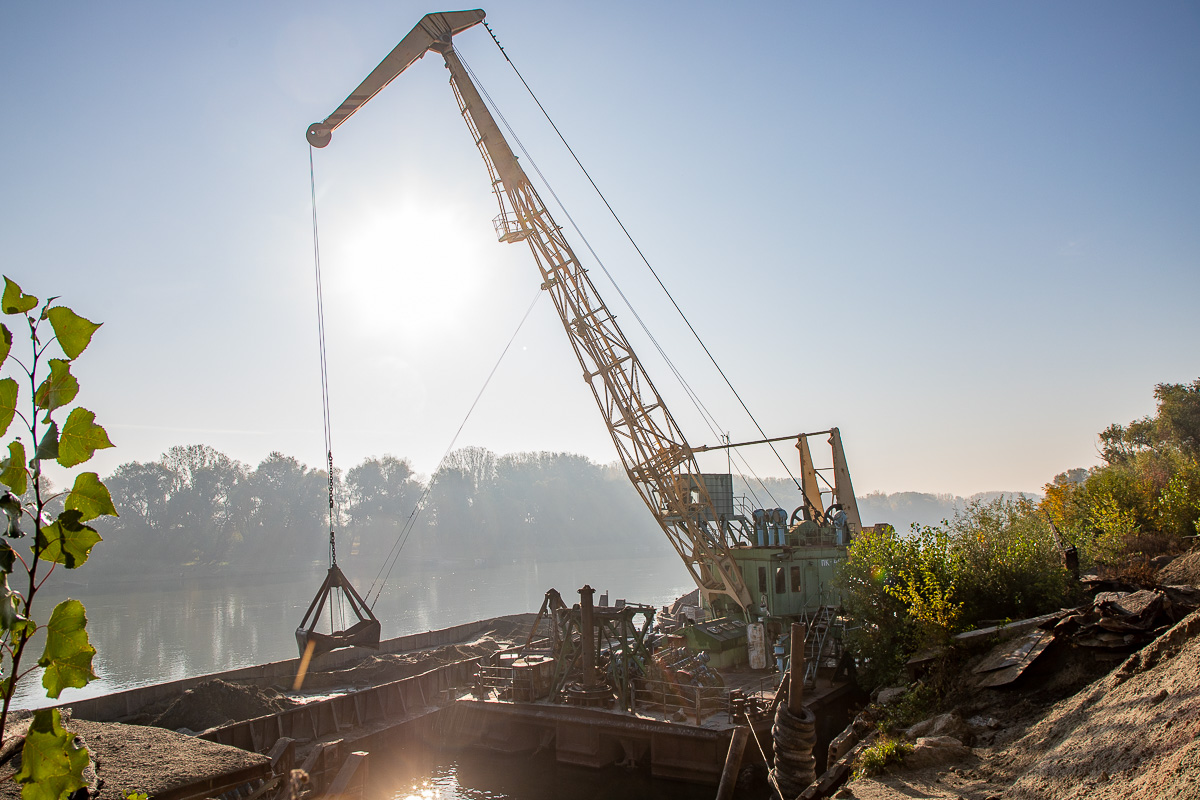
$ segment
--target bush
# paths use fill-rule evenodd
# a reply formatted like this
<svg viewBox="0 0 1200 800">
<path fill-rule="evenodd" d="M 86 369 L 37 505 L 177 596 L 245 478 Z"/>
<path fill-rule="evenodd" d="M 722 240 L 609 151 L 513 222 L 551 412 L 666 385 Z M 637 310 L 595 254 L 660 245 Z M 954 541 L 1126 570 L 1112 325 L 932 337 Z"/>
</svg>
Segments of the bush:
<svg viewBox="0 0 1200 800">
<path fill-rule="evenodd" d="M 889 529 L 864 531 L 848 548 L 847 558 L 837 577 L 847 612 L 862 624 L 847 632 L 847 643 L 862 660 L 861 679 L 869 689 L 900 677 L 905 660 L 918 648 L 947 642 L 952 634 L 987 621 L 1024 618 L 1054 610 L 1074 600 L 1072 584 L 1055 545 L 1054 534 L 1045 516 L 1028 500 L 1000 498 L 989 503 L 975 502 L 953 520 L 937 526 L 915 526 L 908 536 Z"/>
<path fill-rule="evenodd" d="M 1063 564 L 1049 520 L 1027 498 L 1000 498 L 988 503 L 974 502 L 948 526 L 951 530 L 953 567 L 959 597 L 963 603 L 962 622 L 971 627 L 982 621 L 995 621 L 1026 618 L 1054 610 L 1071 600 L 1071 578 Z"/>
<path fill-rule="evenodd" d="M 852 651 L 863 657 L 858 679 L 868 688 L 883 685 L 902 672 L 906 656 L 915 649 L 918 636 L 916 622 L 907 614 L 907 606 L 903 601 L 887 591 L 887 587 L 899 585 L 899 575 L 912 564 L 912 548 L 890 527 L 879 529 L 865 529 L 849 546 L 846 560 L 839 570 L 836 580 L 841 589 L 845 610 L 858 624 L 846 632 L 846 642 Z"/>
</svg>

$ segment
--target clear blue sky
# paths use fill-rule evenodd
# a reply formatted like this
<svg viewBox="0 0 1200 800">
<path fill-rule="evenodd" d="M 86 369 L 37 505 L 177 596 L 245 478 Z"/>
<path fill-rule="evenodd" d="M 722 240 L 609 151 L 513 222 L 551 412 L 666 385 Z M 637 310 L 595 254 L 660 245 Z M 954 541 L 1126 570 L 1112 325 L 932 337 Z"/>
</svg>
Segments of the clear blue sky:
<svg viewBox="0 0 1200 800">
<path fill-rule="evenodd" d="M 1152 386 L 1200 377 L 1200 6 L 1195 3 L 496 3 L 485 5 L 493 28 L 770 435 L 841 426 L 858 491 L 1036 490 L 1059 470 L 1096 463 L 1095 433 L 1153 411 Z M 6 114 L 0 232 L 3 271 L 35 295 L 59 294 L 80 313 L 106 324 L 78 367 L 83 399 L 119 446 L 94 462 L 102 473 L 127 460 L 152 460 L 171 445 L 206 442 L 252 465 L 276 449 L 318 466 L 323 461 L 305 128 L 331 111 L 430 8 L 405 2 L 123 3 L 5 4 L 0 11 L 0 101 Z M 441 60 L 429 55 L 384 91 L 316 153 L 336 460 L 345 468 L 370 455 L 406 455 L 424 473 L 433 469 L 538 286 L 528 250 L 494 242 L 487 175 L 456 109 Z M 461 35 L 457 43 L 652 331 L 735 439 L 757 436 L 568 160 L 482 27 Z M 458 441 L 499 451 L 570 450 L 606 463 L 616 456 L 548 301 L 541 300 Z M 713 440 L 598 268 L 594 276 L 694 444 Z M 782 472 L 760 454 L 762 473 Z"/>
</svg>

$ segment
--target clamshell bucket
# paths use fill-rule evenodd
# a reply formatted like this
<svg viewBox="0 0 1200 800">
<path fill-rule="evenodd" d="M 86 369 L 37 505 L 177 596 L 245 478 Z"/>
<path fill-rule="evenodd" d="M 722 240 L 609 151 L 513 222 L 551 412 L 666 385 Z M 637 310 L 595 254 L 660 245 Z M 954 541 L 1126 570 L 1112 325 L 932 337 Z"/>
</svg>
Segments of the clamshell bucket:
<svg viewBox="0 0 1200 800">
<path fill-rule="evenodd" d="M 329 571 L 296 632 L 297 645 L 302 658 L 311 644 L 312 650 L 310 656 L 316 656 L 337 649 L 354 646 L 378 649 L 381 635 L 381 624 L 335 563 Z M 333 630 L 329 633 L 319 632 L 315 629 L 328 600 L 336 592 L 340 592 L 345 602 L 359 621 L 344 630 Z"/>
</svg>

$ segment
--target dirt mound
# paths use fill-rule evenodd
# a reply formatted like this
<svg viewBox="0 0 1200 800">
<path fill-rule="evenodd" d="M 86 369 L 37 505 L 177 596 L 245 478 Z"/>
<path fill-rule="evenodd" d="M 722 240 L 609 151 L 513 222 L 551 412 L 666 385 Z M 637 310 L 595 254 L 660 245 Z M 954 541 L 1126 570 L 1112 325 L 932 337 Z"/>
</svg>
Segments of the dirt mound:
<svg viewBox="0 0 1200 800">
<path fill-rule="evenodd" d="M 1166 586 L 1183 584 L 1200 587 L 1200 549 L 1185 554 L 1175 559 L 1161 569 L 1157 574 L 1157 579 L 1160 584 Z"/>
<path fill-rule="evenodd" d="M 179 696 L 151 720 L 152 725 L 173 730 L 184 728 L 197 732 L 221 725 L 231 720 L 240 721 L 283 711 L 298 704 L 273 689 L 245 686 L 214 679 L 200 684 Z"/>
<path fill-rule="evenodd" d="M 1146 647 L 1130 656 L 1115 671 L 1084 685 L 1077 693 L 1047 704 L 1048 696 L 1073 686 L 1091 670 L 1077 647 L 1064 651 L 1056 676 L 1050 664 L 1036 666 L 1049 672 L 1024 678 L 1024 691 L 982 691 L 973 703 L 964 703 L 961 712 L 987 707 L 996 712 L 999 731 L 975 737 L 975 750 L 962 754 L 957 764 L 917 770 L 900 767 L 885 775 L 848 784 L 853 796 L 867 800 L 901 800 L 905 798 L 1017 798 L 1021 800 L 1079 798 L 1154 800 L 1161 798 L 1200 799 L 1200 613 L 1193 612 Z"/>
<path fill-rule="evenodd" d="M 1200 612 L 1194 612 L 1148 647 L 1130 657 L 1117 671 L 1056 707 L 1012 748 L 1032 758 L 1009 793 L 1017 798 L 1129 798 L 1133 800 L 1200 797 L 1200 648 Z"/>
<path fill-rule="evenodd" d="M 533 615 L 513 615 L 515 616 L 497 618 L 491 621 L 489 630 L 483 634 L 499 640 L 512 641 L 519 639 L 523 641 L 530 631 L 532 625 Z"/>
<path fill-rule="evenodd" d="M 91 794 L 92 800 L 122 800 L 134 792 L 155 796 L 169 796 L 183 787 L 194 784 L 231 772 L 263 764 L 267 759 L 261 755 L 151 727 L 113 723 L 101 723 L 83 720 L 71 720 L 66 727 L 82 741 L 91 758 L 98 791 Z M 0 767 L 0 800 L 21 800 L 21 786 L 10 779 L 21 762 L 18 755 Z"/>
</svg>

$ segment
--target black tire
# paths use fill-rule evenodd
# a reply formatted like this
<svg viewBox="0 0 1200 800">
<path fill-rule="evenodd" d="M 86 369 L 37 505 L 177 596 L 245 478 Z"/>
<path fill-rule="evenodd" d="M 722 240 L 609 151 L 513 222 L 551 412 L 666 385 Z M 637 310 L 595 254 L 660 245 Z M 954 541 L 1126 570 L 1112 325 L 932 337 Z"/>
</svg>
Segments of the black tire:
<svg viewBox="0 0 1200 800">
<path fill-rule="evenodd" d="M 792 731 L 776 727 L 772 729 L 773 740 L 785 749 L 790 750 L 811 750 L 816 744 L 816 733 L 811 731 L 806 732 Z"/>
<path fill-rule="evenodd" d="M 775 764 L 777 768 L 781 768 L 785 771 L 794 775 L 811 773 L 815 772 L 815 759 L 810 755 L 799 755 L 787 754 L 781 755 L 777 753 L 775 757 Z"/>
<path fill-rule="evenodd" d="M 781 703 L 776 709 L 775 726 L 783 725 L 792 728 L 799 728 L 804 727 L 815 728 L 816 720 L 815 715 L 809 708 L 804 708 L 801 714 L 797 715 L 791 712 L 786 705 Z"/>
</svg>

